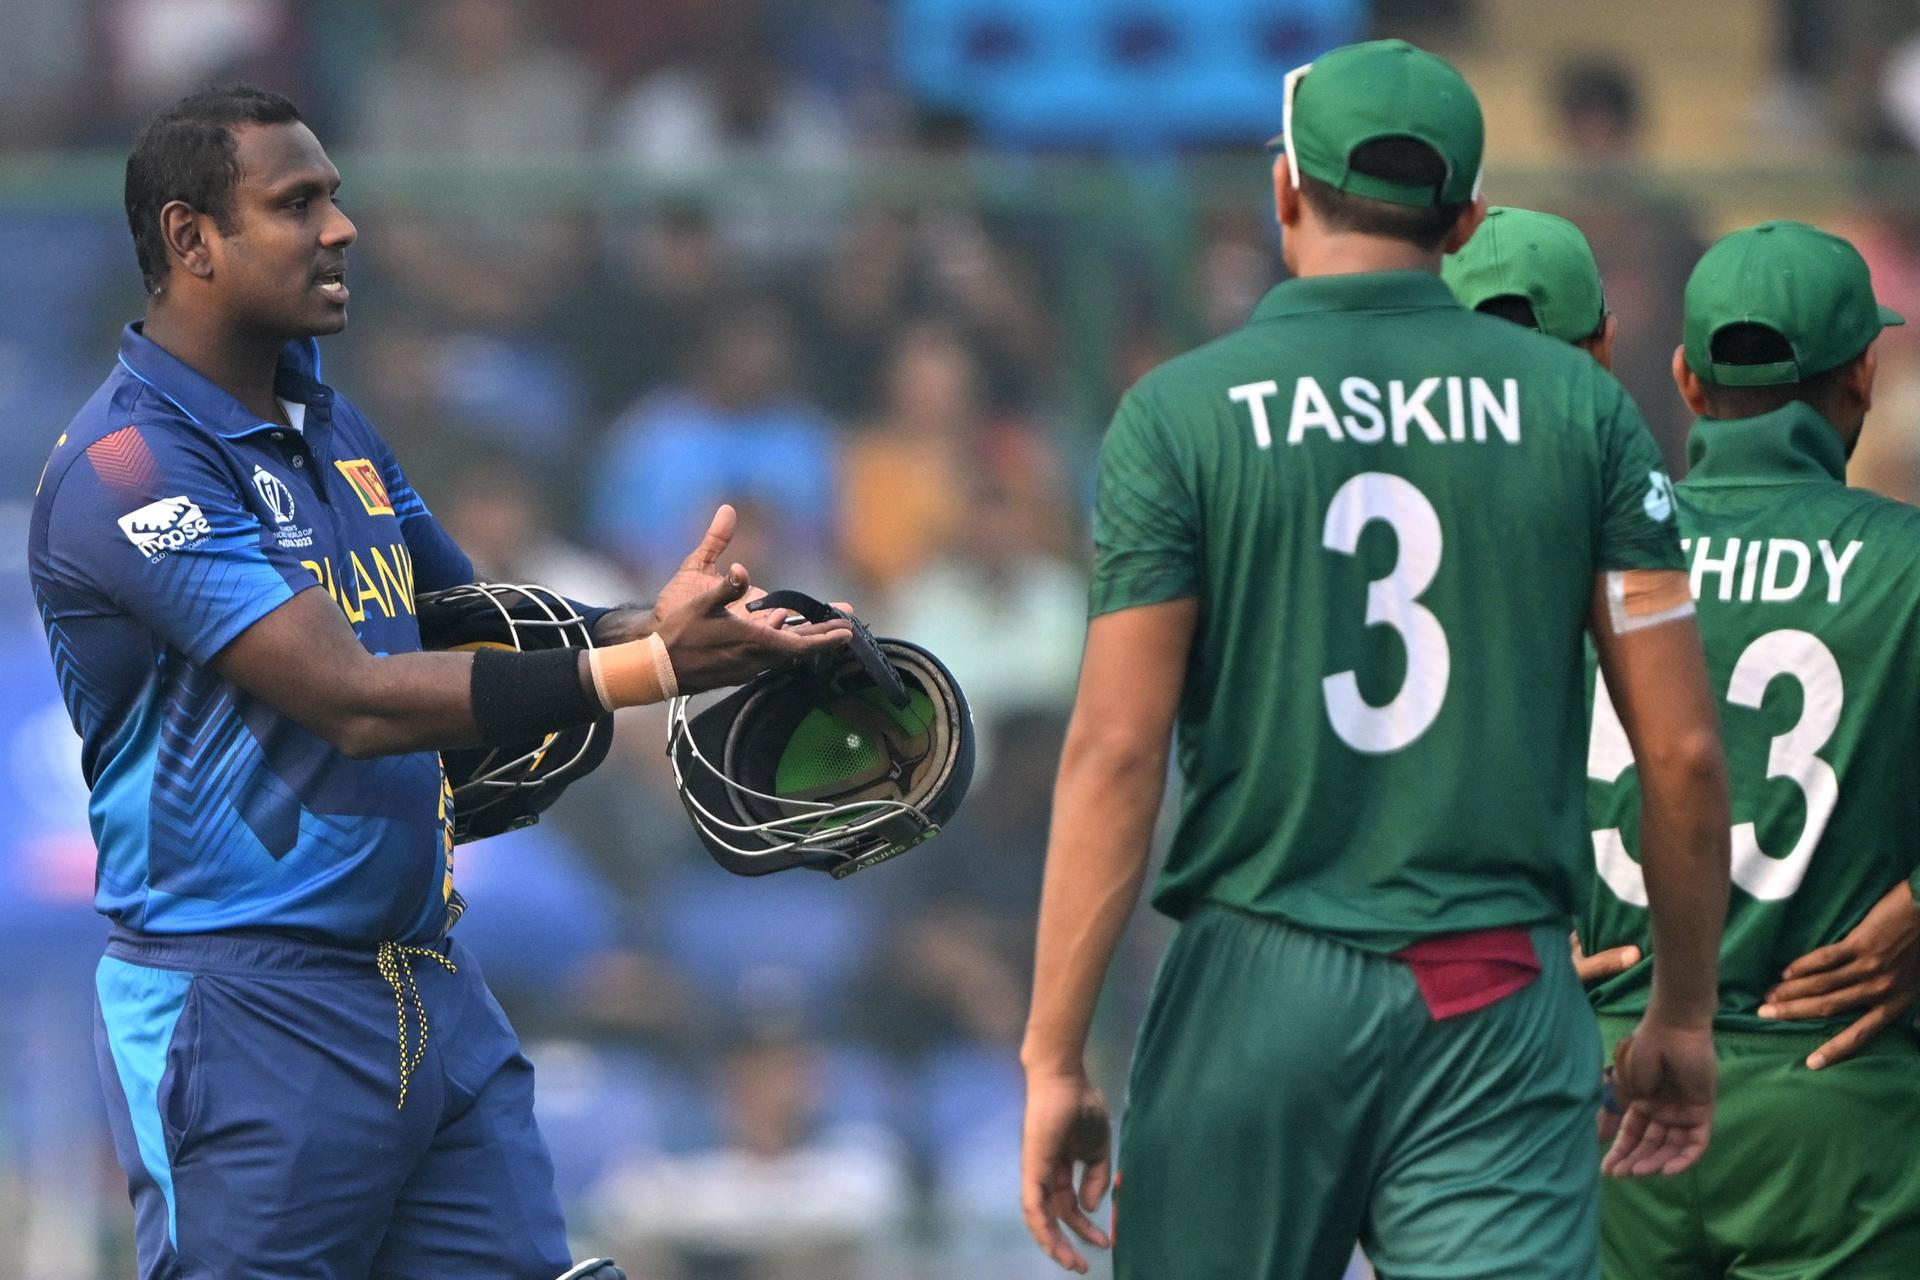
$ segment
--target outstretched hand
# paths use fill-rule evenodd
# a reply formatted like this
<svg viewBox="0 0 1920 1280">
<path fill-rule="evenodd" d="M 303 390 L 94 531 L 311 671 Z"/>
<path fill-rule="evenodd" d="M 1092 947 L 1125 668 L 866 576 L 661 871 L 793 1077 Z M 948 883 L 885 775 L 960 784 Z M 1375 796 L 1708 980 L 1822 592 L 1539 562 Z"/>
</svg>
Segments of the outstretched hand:
<svg viewBox="0 0 1920 1280">
<path fill-rule="evenodd" d="M 1110 1234 L 1090 1218 L 1105 1196 L 1111 1180 L 1111 1127 L 1104 1096 L 1083 1076 L 1039 1077 L 1029 1074 L 1021 1160 L 1021 1206 L 1028 1230 L 1044 1252 L 1063 1269 L 1084 1274 L 1090 1265 L 1061 1228 L 1062 1221 L 1084 1242 L 1103 1249 L 1111 1246 Z M 1080 1166 L 1079 1187 L 1075 1190 L 1075 1166 Z"/>
<path fill-rule="evenodd" d="M 716 510 L 707 530 L 694 550 L 687 555 L 656 597 L 653 612 L 653 622 L 656 629 L 667 615 L 684 606 L 719 583 L 725 574 L 719 560 L 730 544 L 737 526 L 737 511 L 729 504 L 722 504 Z M 762 588 L 750 586 L 739 599 L 738 612 L 745 616 L 745 604 L 767 593 Z"/>
<path fill-rule="evenodd" d="M 1675 1175 L 1694 1164 L 1708 1145 L 1717 1080 L 1717 1065 L 1710 1027 L 1680 1027 L 1647 1016 L 1636 1030 L 1616 1045 L 1612 1072 L 1613 1104 L 1599 1116 L 1600 1138 L 1613 1140 L 1600 1168 L 1609 1176 Z"/>
<path fill-rule="evenodd" d="M 684 606 L 719 583 L 724 576 L 719 559 L 727 550 L 736 531 L 738 518 L 734 506 L 722 503 L 716 510 L 707 530 L 694 550 L 687 555 L 656 597 L 648 630 L 657 630 L 668 614 Z M 778 609 L 749 612 L 746 606 L 769 593 L 763 588 L 750 584 L 728 607 L 735 615 L 756 625 L 774 629 L 785 627 L 793 616 L 790 610 Z M 852 605 L 835 601 L 833 606 L 851 615 Z"/>
<path fill-rule="evenodd" d="M 843 619 L 792 626 L 770 626 L 733 612 L 752 589 L 745 567 L 735 563 L 705 588 L 659 619 L 653 631 L 665 643 L 681 693 L 693 693 L 745 683 L 769 668 L 814 656 L 847 643 L 852 634 L 851 624 Z"/>
</svg>

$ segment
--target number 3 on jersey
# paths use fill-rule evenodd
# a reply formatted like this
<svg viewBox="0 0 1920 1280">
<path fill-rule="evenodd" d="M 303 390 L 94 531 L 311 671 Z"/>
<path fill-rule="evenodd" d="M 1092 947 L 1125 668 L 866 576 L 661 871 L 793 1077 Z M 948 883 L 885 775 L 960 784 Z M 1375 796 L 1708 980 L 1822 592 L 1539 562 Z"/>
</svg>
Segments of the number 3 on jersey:
<svg viewBox="0 0 1920 1280">
<path fill-rule="evenodd" d="M 1764 634 L 1747 647 L 1735 665 L 1727 695 L 1729 704 L 1759 710 L 1768 686 L 1779 676 L 1791 676 L 1803 689 L 1803 708 L 1797 723 L 1770 743 L 1767 778 L 1787 778 L 1803 792 L 1807 812 L 1799 839 L 1784 857 L 1769 856 L 1761 847 L 1754 822 L 1737 823 L 1732 832 L 1732 882 L 1758 900 L 1779 900 L 1791 897 L 1800 884 L 1838 798 L 1838 779 L 1831 765 L 1817 756 L 1838 726 L 1844 698 L 1842 674 L 1830 650 L 1810 632 L 1788 629 Z M 1603 783 L 1614 783 L 1633 762 L 1629 744 L 1603 679 L 1597 677 L 1588 766 L 1589 777 Z M 1631 905 L 1646 906 L 1648 901 L 1641 866 L 1628 855 L 1618 827 L 1592 832 L 1597 872 L 1617 897 Z"/>
<path fill-rule="evenodd" d="M 1323 529 L 1323 547 L 1345 555 L 1355 555 L 1364 527 L 1376 520 L 1389 524 L 1397 541 L 1397 558 L 1391 573 L 1368 584 L 1365 620 L 1368 626 L 1388 625 L 1398 633 L 1406 649 L 1406 672 L 1400 691 L 1384 705 L 1375 706 L 1364 700 L 1352 669 L 1324 678 L 1323 691 L 1332 728 L 1356 751 L 1379 755 L 1406 748 L 1430 727 L 1442 707 L 1450 676 L 1450 653 L 1447 638 L 1437 618 L 1417 601 L 1439 571 L 1443 537 L 1438 517 L 1430 501 L 1408 480 L 1386 473 L 1367 471 L 1342 483 L 1331 501 Z"/>
</svg>

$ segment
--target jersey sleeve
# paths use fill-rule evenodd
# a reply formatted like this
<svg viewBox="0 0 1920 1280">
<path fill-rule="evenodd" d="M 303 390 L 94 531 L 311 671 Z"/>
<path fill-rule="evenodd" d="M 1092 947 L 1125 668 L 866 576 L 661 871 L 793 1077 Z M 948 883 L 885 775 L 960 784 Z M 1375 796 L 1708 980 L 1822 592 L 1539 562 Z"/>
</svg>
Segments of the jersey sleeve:
<svg viewBox="0 0 1920 1280">
<path fill-rule="evenodd" d="M 1673 487 L 1650 431 L 1630 397 L 1610 378 L 1603 378 L 1600 412 L 1601 507 L 1596 548 L 1595 572 L 1635 569 L 1680 569 L 1685 566 L 1678 538 Z"/>
<path fill-rule="evenodd" d="M 1199 524 L 1192 494 L 1174 455 L 1162 421 L 1136 387 L 1123 399 L 1104 441 L 1100 455 L 1093 524 L 1095 559 L 1089 595 L 1090 616 L 1196 596 L 1201 586 Z"/>
<path fill-rule="evenodd" d="M 416 589 L 423 592 L 443 589 L 475 581 L 475 572 L 470 560 L 427 507 L 408 480 L 391 450 L 382 442 L 379 449 L 379 464 L 396 516 L 400 520 L 407 550 L 413 561 Z"/>
<path fill-rule="evenodd" d="M 47 530 L 48 571 L 84 595 L 135 618 L 197 665 L 203 666 L 255 622 L 318 580 L 265 528 L 219 462 L 162 430 L 129 425 L 95 442 L 67 468 L 50 503 Z"/>
</svg>

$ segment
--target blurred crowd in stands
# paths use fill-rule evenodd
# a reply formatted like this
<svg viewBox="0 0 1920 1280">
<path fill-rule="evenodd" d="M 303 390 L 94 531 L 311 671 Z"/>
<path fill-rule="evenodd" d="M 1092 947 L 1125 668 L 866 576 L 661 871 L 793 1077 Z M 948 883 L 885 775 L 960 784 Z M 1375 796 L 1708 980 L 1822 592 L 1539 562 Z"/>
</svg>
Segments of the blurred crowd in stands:
<svg viewBox="0 0 1920 1280">
<path fill-rule="evenodd" d="M 358 223 L 350 330 L 325 344 L 326 375 L 381 424 L 416 484 L 488 578 L 541 582 L 588 601 L 645 600 L 726 500 L 742 512 L 734 555 L 763 583 L 851 601 L 878 629 L 935 647 L 971 696 L 983 744 L 972 800 L 938 842 L 844 883 L 805 873 L 736 881 L 709 863 L 677 805 L 659 715 L 624 713 L 613 759 L 530 831 L 463 848 L 458 881 L 473 907 L 459 926 L 527 1040 L 540 1072 L 540 1110 L 580 1238 L 657 1280 L 1006 1280 L 1052 1272 L 1027 1241 L 1013 1206 L 1021 1086 L 1016 1062 L 1052 775 L 1082 641 L 1091 457 L 1118 391 L 1162 357 L 1240 324 L 1281 271 L 1263 164 L 1246 138 L 1229 148 L 1236 175 L 1195 197 L 1174 171 L 1137 161 L 1073 212 L 1019 194 L 1031 157 L 990 154 L 961 116 L 916 106 L 895 73 L 887 0 L 326 0 L 0 0 L 0 157 L 124 146 L 148 111 L 209 80 L 249 79 L 294 97 L 335 156 L 444 165 L 456 195 L 418 178 L 362 203 L 350 162 L 341 201 Z M 74 1249 L 125 1250 L 123 1187 L 103 1144 L 88 1045 L 87 979 L 103 928 L 89 910 L 92 862 L 77 762 L 18 573 L 6 581 L 4 794 L 26 815 L 0 858 L 0 962 L 33 980 L 0 984 L 0 1275 L 72 1277 Z M 1718 223 L 1706 196 L 1641 181 L 1642 94 L 1628 63 L 1598 57 L 1543 70 L 1566 170 L 1545 204 L 1578 220 L 1593 241 L 1621 327 L 1616 360 L 1680 474 L 1686 422 L 1666 372 L 1678 331 L 1679 284 Z M 5 498 L 26 499 L 51 439 L 104 373 L 119 325 L 141 305 L 132 254 L 117 210 L 14 205 L 0 188 L 0 415 Z M 1882 354 L 1882 397 L 1855 478 L 1907 498 L 1920 488 L 1920 363 L 1910 331 L 1894 330 Z M 1832 226 L 1859 239 L 1886 302 L 1920 317 L 1920 199 L 1860 196 Z M 1889 151 L 1920 144 L 1920 43 L 1886 42 L 1880 106 L 1846 143 Z M 1142 913 L 1098 1031 L 1101 1074 L 1115 1091 L 1164 926 Z M 661 198 L 603 201 L 591 181 L 543 192 L 539 165 L 580 156 L 662 178 Z M 1004 185 L 866 188 L 844 176 L 929 159 L 991 164 Z"/>
</svg>

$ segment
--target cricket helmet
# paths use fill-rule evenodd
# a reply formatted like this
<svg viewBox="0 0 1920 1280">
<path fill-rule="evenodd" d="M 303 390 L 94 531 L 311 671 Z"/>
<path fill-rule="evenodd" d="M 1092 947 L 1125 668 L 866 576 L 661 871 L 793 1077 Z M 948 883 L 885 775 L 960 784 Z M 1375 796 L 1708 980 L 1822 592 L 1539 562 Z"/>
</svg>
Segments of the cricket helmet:
<svg viewBox="0 0 1920 1280">
<path fill-rule="evenodd" d="M 764 674 L 696 713 L 683 696 L 670 703 L 668 749 L 677 789 L 704 846 L 723 868 L 738 875 L 760 875 L 802 866 L 840 878 L 898 855 L 938 834 L 959 808 L 972 778 L 975 749 L 974 730 L 966 698 L 949 670 L 929 651 L 908 641 L 873 636 L 857 618 L 851 642 L 816 660 Z M 813 622 L 848 616 L 801 593 L 783 590 L 753 602 L 750 609 L 786 608 Z"/>
<path fill-rule="evenodd" d="M 612 715 L 602 715 L 593 721 L 504 746 L 448 750 L 441 753 L 454 807 L 453 839 L 457 845 L 533 824 L 567 787 L 600 766 L 611 748 L 614 726 Z M 501 584 L 481 582 L 422 594 L 415 602 L 423 649 L 465 651 L 488 648 L 525 652 L 567 647 L 594 648 L 588 623 L 568 600 L 537 584 Z"/>
</svg>

